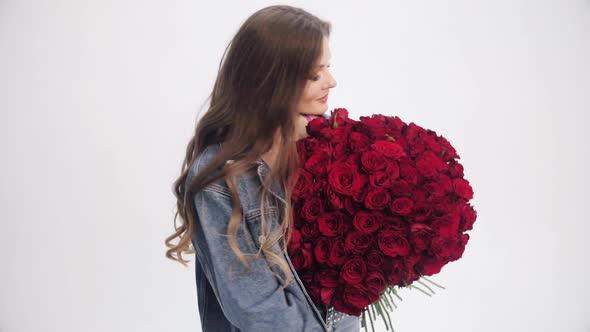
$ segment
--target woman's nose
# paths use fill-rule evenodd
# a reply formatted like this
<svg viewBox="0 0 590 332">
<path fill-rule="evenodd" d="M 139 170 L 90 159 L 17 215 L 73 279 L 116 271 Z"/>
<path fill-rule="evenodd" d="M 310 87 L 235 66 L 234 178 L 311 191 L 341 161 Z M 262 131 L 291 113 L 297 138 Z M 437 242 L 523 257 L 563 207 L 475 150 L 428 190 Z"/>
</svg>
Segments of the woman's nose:
<svg viewBox="0 0 590 332">
<path fill-rule="evenodd" d="M 329 75 L 328 88 L 332 88 L 336 87 L 337 83 L 333 76 L 332 75 L 332 74 Z"/>
</svg>

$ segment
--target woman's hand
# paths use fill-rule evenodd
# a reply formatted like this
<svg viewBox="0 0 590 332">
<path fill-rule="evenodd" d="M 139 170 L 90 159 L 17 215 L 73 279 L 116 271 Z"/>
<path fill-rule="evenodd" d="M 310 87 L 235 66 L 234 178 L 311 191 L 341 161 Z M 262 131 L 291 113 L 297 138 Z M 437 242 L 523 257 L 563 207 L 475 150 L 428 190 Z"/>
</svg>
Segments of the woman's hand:
<svg viewBox="0 0 590 332">
<path fill-rule="evenodd" d="M 296 127 L 296 136 L 297 134 L 296 140 L 299 140 L 304 138 L 308 136 L 306 128 L 309 122 L 306 116 L 310 116 L 311 120 L 318 117 L 317 115 L 310 115 L 302 114 L 300 113 L 297 118 Z"/>
</svg>

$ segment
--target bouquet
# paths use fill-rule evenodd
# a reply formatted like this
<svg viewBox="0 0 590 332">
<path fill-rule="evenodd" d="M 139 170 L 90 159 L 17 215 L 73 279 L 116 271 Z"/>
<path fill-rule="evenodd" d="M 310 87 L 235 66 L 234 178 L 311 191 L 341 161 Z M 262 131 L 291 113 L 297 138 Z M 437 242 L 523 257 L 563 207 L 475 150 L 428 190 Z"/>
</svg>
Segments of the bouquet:
<svg viewBox="0 0 590 332">
<path fill-rule="evenodd" d="M 400 298 L 395 287 L 410 287 L 425 291 L 412 283 L 417 282 L 434 293 L 423 280 L 442 288 L 425 277 L 438 273 L 444 265 L 461 257 L 470 236 L 464 232 L 472 229 L 477 213 L 468 201 L 473 197 L 472 188 L 464 176 L 457 152 L 445 138 L 413 123 L 407 124 L 398 117 L 375 114 L 369 117 L 360 117 L 359 121 L 348 118 L 348 111 L 342 107 L 333 110 L 329 119 L 319 117 L 311 121 L 307 128 L 309 136 L 297 142 L 297 150 L 302 166 L 296 175 L 293 191 L 293 232 L 287 249 L 296 270 L 314 302 L 330 305 L 340 312 L 362 317 L 362 325 L 367 329 L 365 311 L 373 327 L 373 320 L 379 313 L 387 327 L 392 326 L 388 311 L 395 307 L 393 296 Z"/>
</svg>

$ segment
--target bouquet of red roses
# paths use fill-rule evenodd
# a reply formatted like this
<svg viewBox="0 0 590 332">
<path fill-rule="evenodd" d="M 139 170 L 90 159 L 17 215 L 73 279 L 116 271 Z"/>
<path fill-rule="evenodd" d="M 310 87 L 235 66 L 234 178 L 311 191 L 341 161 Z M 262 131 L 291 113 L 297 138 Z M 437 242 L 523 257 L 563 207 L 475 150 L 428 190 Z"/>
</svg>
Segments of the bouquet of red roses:
<svg viewBox="0 0 590 332">
<path fill-rule="evenodd" d="M 446 139 L 413 123 L 406 124 L 397 116 L 374 115 L 356 120 L 349 119 L 347 109 L 339 108 L 333 111 L 329 119 L 319 117 L 311 121 L 307 128 L 309 136 L 297 142 L 297 149 L 302 166 L 298 171 L 293 192 L 293 215 L 294 229 L 287 249 L 297 272 L 315 302 L 334 306 L 338 311 L 357 316 L 363 315 L 363 325 L 366 329 L 365 310 L 372 323 L 377 312 L 385 321 L 384 312 L 392 325 L 387 310 L 395 306 L 392 295 L 398 296 L 395 287 L 420 288 L 411 284 L 416 281 L 434 293 L 421 279 L 432 282 L 425 277 L 438 273 L 444 265 L 461 257 L 469 238 L 465 231 L 472 229 L 477 213 L 468 202 L 473 196 L 472 188 L 464 178 L 463 169 L 456 151 Z"/>
</svg>

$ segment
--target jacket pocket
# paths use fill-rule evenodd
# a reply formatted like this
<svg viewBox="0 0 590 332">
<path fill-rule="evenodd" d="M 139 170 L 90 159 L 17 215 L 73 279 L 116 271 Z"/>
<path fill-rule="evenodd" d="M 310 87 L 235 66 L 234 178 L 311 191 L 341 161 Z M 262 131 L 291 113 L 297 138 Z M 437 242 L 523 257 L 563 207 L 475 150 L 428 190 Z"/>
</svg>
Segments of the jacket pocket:
<svg viewBox="0 0 590 332">
<path fill-rule="evenodd" d="M 256 247 L 256 250 L 259 250 L 261 246 L 262 241 L 261 229 L 262 231 L 262 211 L 260 208 L 256 208 L 249 211 L 245 214 L 245 223 L 248 230 L 250 232 Z M 267 234 L 271 231 L 276 231 L 278 228 L 278 222 L 279 212 L 277 207 L 269 206 L 271 207 L 265 207 L 265 227 L 267 230 Z"/>
<path fill-rule="evenodd" d="M 250 232 L 257 251 L 260 250 L 262 237 L 261 233 L 262 219 L 260 207 L 249 211 L 245 215 L 245 222 L 247 230 Z M 274 206 L 265 207 L 266 219 L 266 228 L 272 231 L 277 231 L 279 228 L 279 218 L 280 214 L 278 208 Z M 287 256 L 286 250 L 281 251 L 279 243 L 277 242 L 273 244 L 272 250 L 278 255 L 282 257 Z M 291 287 L 295 285 L 295 276 L 293 276 L 289 285 Z M 279 269 L 278 266 L 273 267 L 276 273 Z M 290 265 L 289 261 L 285 259 L 286 263 Z M 280 275 L 284 275 L 282 271 Z"/>
</svg>

